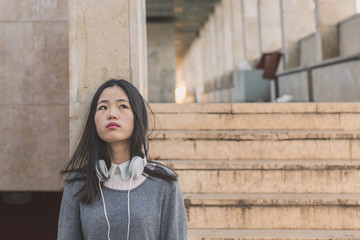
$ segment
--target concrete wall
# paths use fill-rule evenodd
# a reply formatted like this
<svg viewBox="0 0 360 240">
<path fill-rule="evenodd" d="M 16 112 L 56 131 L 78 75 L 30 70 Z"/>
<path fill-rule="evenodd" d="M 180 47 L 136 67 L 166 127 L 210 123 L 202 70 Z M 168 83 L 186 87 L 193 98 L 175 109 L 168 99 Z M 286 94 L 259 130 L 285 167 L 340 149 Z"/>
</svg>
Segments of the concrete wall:
<svg viewBox="0 0 360 240">
<path fill-rule="evenodd" d="M 13 0 L 13 1 L 0 1 L 0 49 L 1 68 L 0 72 L 1 84 L 0 93 L 1 97 L 0 102 L 0 130 L 1 134 L 0 141 L 1 149 L 0 166 L 0 190 L 8 190 L 15 191 L 60 189 L 61 182 L 57 176 L 59 170 L 69 158 L 69 109 L 68 105 L 69 101 L 68 36 L 67 7 L 67 1 L 58 0 L 50 1 L 35 0 L 29 1 Z"/>
<path fill-rule="evenodd" d="M 302 71 L 300 72 L 299 72 L 287 75 L 281 76 L 278 78 L 279 90 L 279 95 L 282 96 L 286 94 L 290 95 L 293 97 L 292 101 L 297 102 L 307 102 L 310 100 L 309 97 L 309 90 L 308 75 L 307 71 Z"/>
<path fill-rule="evenodd" d="M 304 38 L 299 41 L 300 55 L 300 66 L 308 66 L 316 63 L 317 61 L 317 45 L 316 41 L 317 41 L 315 33 L 314 33 Z"/>
<path fill-rule="evenodd" d="M 312 72 L 314 100 L 316 102 L 349 102 L 360 101 L 360 61 L 352 61 L 343 63 L 315 69 Z"/>
<path fill-rule="evenodd" d="M 148 98 L 149 102 L 175 102 L 175 30 L 173 22 L 167 23 L 151 23 L 147 23 L 147 36 L 148 70 Z"/>
<path fill-rule="evenodd" d="M 343 21 L 339 23 L 339 47 L 340 57 L 344 57 L 358 53 L 360 53 L 360 40 L 359 42 L 360 36 L 360 14 L 358 14 Z"/>
</svg>

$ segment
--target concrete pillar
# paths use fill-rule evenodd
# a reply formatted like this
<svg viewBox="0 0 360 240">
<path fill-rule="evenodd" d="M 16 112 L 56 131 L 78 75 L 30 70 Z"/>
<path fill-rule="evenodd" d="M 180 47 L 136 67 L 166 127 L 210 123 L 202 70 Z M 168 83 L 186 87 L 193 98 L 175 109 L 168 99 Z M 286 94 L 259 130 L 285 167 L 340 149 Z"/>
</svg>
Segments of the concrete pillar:
<svg viewBox="0 0 360 240">
<path fill-rule="evenodd" d="M 212 88 L 215 86 L 215 79 L 218 74 L 217 59 L 218 58 L 216 48 L 217 48 L 216 41 L 216 37 L 215 24 L 214 15 L 209 16 L 208 25 L 208 32 L 209 42 L 209 46 L 208 50 L 210 50 L 210 62 L 208 63 L 210 67 L 209 82 L 209 87 Z"/>
<path fill-rule="evenodd" d="M 244 25 L 243 33 L 245 37 L 245 56 L 247 60 L 250 64 L 253 64 L 256 59 L 260 58 L 259 40 L 258 16 L 258 12 L 257 1 L 251 0 L 242 0 L 243 6 L 242 5 L 242 10 Z"/>
<path fill-rule="evenodd" d="M 242 1 L 236 0 L 232 0 L 231 3 L 231 15 L 232 19 L 231 24 L 232 29 L 233 45 L 233 50 L 234 60 L 233 64 L 234 68 L 235 69 L 239 68 L 240 62 L 244 60 L 245 60 L 245 49 L 244 45 L 243 24 L 243 20 Z"/>
<path fill-rule="evenodd" d="M 70 68 L 70 139 L 71 153 L 77 140 L 85 118 L 85 114 L 94 92 L 101 83 L 110 78 L 124 78 L 132 82 L 139 90 L 146 99 L 147 95 L 147 70 L 146 31 L 145 8 L 145 0 L 110 0 L 100 3 L 94 0 L 69 0 L 69 34 L 70 60 L 69 64 Z"/>
<path fill-rule="evenodd" d="M 232 0 L 223 0 L 221 1 L 223 16 L 223 33 L 222 35 L 224 40 L 223 45 L 224 43 L 224 73 L 227 74 L 233 70 L 234 54 L 233 36 L 232 27 L 232 15 L 231 6 Z"/>
<path fill-rule="evenodd" d="M 281 17 L 280 4 L 280 0 L 259 0 L 259 5 L 260 35 L 261 37 L 260 41 L 262 52 L 269 52 L 278 50 L 282 47 L 281 30 Z"/>
<path fill-rule="evenodd" d="M 150 23 L 147 24 L 147 37 L 148 67 L 148 102 L 175 102 L 175 67 L 176 63 L 175 48 L 175 30 L 173 22 L 165 23 Z"/>
<path fill-rule="evenodd" d="M 315 8 L 316 20 L 317 40 L 318 44 L 317 55 L 318 62 L 331 58 L 339 56 L 339 36 L 337 24 L 340 21 L 352 15 L 356 14 L 356 0 L 344 0 L 340 2 L 335 0 L 315 0 L 316 10 Z"/>
<path fill-rule="evenodd" d="M 300 62 L 299 55 L 298 40 L 310 34 L 315 32 L 315 25 L 314 12 L 315 6 L 313 0 L 304 0 L 300 1 L 296 0 L 280 0 L 281 7 L 282 21 L 282 27 L 283 47 L 285 55 L 285 69 L 288 69 L 299 66 Z"/>
<path fill-rule="evenodd" d="M 221 82 L 220 84 L 221 77 L 225 71 L 225 65 L 224 61 L 225 59 L 225 55 L 224 48 L 225 50 L 224 43 L 224 32 L 223 9 L 221 3 L 215 6 L 214 13 L 215 33 L 216 45 L 216 49 L 215 47 L 216 52 L 217 64 L 216 63 L 217 70 L 215 78 L 215 85 L 216 87 L 220 87 Z"/>
</svg>

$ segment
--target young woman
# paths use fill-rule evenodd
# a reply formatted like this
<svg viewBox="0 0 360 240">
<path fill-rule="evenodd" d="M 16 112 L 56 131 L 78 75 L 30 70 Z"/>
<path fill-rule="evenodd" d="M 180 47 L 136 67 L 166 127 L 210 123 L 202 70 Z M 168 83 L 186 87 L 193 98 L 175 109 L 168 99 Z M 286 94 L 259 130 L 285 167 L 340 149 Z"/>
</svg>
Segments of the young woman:
<svg viewBox="0 0 360 240">
<path fill-rule="evenodd" d="M 71 159 L 65 166 L 61 172 L 62 175 L 69 173 L 63 195 L 60 212 L 58 232 L 58 240 L 76 240 L 80 239 L 93 240 L 119 239 L 146 240 L 187 240 L 187 232 L 186 217 L 183 199 L 176 175 L 172 170 L 158 163 L 147 161 L 146 157 L 148 150 L 147 136 L 148 126 L 148 117 L 145 101 L 135 87 L 127 81 L 111 79 L 100 86 L 93 97 L 87 121 L 80 141 Z"/>
</svg>

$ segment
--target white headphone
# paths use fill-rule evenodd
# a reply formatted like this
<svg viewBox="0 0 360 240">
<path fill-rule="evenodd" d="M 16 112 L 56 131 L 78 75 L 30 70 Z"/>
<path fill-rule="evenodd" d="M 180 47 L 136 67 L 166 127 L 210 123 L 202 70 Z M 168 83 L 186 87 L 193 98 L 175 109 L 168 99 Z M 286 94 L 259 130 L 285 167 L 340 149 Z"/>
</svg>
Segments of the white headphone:
<svg viewBox="0 0 360 240">
<path fill-rule="evenodd" d="M 134 175 L 135 179 L 140 177 L 142 174 L 146 165 L 147 165 L 147 159 L 145 153 L 143 159 L 139 156 L 135 156 L 131 159 L 129 164 L 128 171 L 130 176 Z M 100 182 L 105 182 L 109 180 L 110 176 L 108 170 L 108 169 L 104 160 L 100 159 L 100 160 L 96 162 L 95 166 L 96 174 Z"/>
<path fill-rule="evenodd" d="M 129 239 L 130 221 L 130 195 L 131 185 L 133 178 L 139 178 L 143 173 L 144 169 L 147 164 L 147 160 L 146 155 L 143 150 L 144 156 L 143 158 L 142 158 L 138 156 L 134 156 L 130 161 L 129 168 L 128 166 L 128 171 L 131 177 L 129 186 L 128 195 L 128 223 L 127 236 L 127 240 Z M 105 217 L 108 225 L 108 240 L 110 240 L 110 225 L 107 214 L 105 202 L 101 186 L 101 182 L 105 182 L 109 180 L 111 178 L 110 177 L 106 164 L 104 160 L 101 159 L 95 163 L 95 167 L 96 173 L 97 176 L 99 181 L 98 182 L 101 195 L 103 204 Z"/>
</svg>

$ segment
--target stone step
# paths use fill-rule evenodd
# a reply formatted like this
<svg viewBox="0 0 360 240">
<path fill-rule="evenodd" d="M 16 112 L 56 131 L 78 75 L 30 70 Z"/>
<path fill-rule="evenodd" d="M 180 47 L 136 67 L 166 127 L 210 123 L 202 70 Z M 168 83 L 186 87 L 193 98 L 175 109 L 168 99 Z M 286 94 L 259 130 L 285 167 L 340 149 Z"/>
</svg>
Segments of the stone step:
<svg viewBox="0 0 360 240">
<path fill-rule="evenodd" d="M 312 139 L 317 140 L 339 139 L 346 140 L 360 140 L 360 130 L 351 129 L 353 130 L 169 130 L 153 131 L 150 136 L 151 140 L 166 140 L 175 139 L 190 140 L 194 139 L 201 140 L 236 140 L 240 141 L 273 140 L 301 140 L 305 139 L 310 140 Z"/>
<path fill-rule="evenodd" d="M 260 229 L 292 229 L 315 230 L 356 230 L 360 228 L 360 194 L 288 194 L 282 193 L 280 194 L 184 194 L 185 204 L 188 220 L 188 227 L 191 229 Z"/>
<path fill-rule="evenodd" d="M 182 190 L 186 193 L 291 193 L 360 193 L 360 160 L 284 160 L 282 161 L 274 160 L 173 160 L 159 161 L 168 166 L 177 172 Z"/>
<path fill-rule="evenodd" d="M 360 103 L 340 104 L 342 103 L 334 104 L 306 103 L 307 104 L 297 103 L 274 104 L 268 103 L 252 104 L 187 104 L 183 105 L 163 104 L 150 104 L 156 115 L 155 128 L 165 130 L 187 130 L 196 129 L 209 130 L 220 129 L 224 130 L 229 129 L 336 129 L 340 130 L 345 129 L 360 129 Z"/>
<path fill-rule="evenodd" d="M 250 230 L 237 229 L 233 230 L 205 229 L 188 229 L 188 240 L 291 240 L 339 240 L 360 239 L 360 231 L 356 230 L 266 230 L 262 229 Z"/>
<path fill-rule="evenodd" d="M 356 130 L 352 133 L 347 131 L 341 132 L 332 131 L 328 132 L 311 131 L 303 132 L 304 131 L 268 132 L 259 132 L 255 133 L 244 131 L 227 131 L 226 133 L 221 131 L 170 131 L 157 134 L 150 139 L 150 146 L 149 157 L 153 159 L 180 160 L 203 159 L 203 160 L 232 159 L 282 159 L 286 160 L 301 159 L 360 159 L 360 143 L 359 134 Z"/>
<path fill-rule="evenodd" d="M 356 102 L 328 103 L 320 103 L 308 102 L 306 103 L 237 103 L 211 103 L 209 104 L 205 103 L 183 104 L 161 103 L 151 103 L 150 106 L 152 110 L 155 114 L 164 113 L 237 113 L 241 114 L 248 113 L 360 113 L 360 103 Z"/>
</svg>

